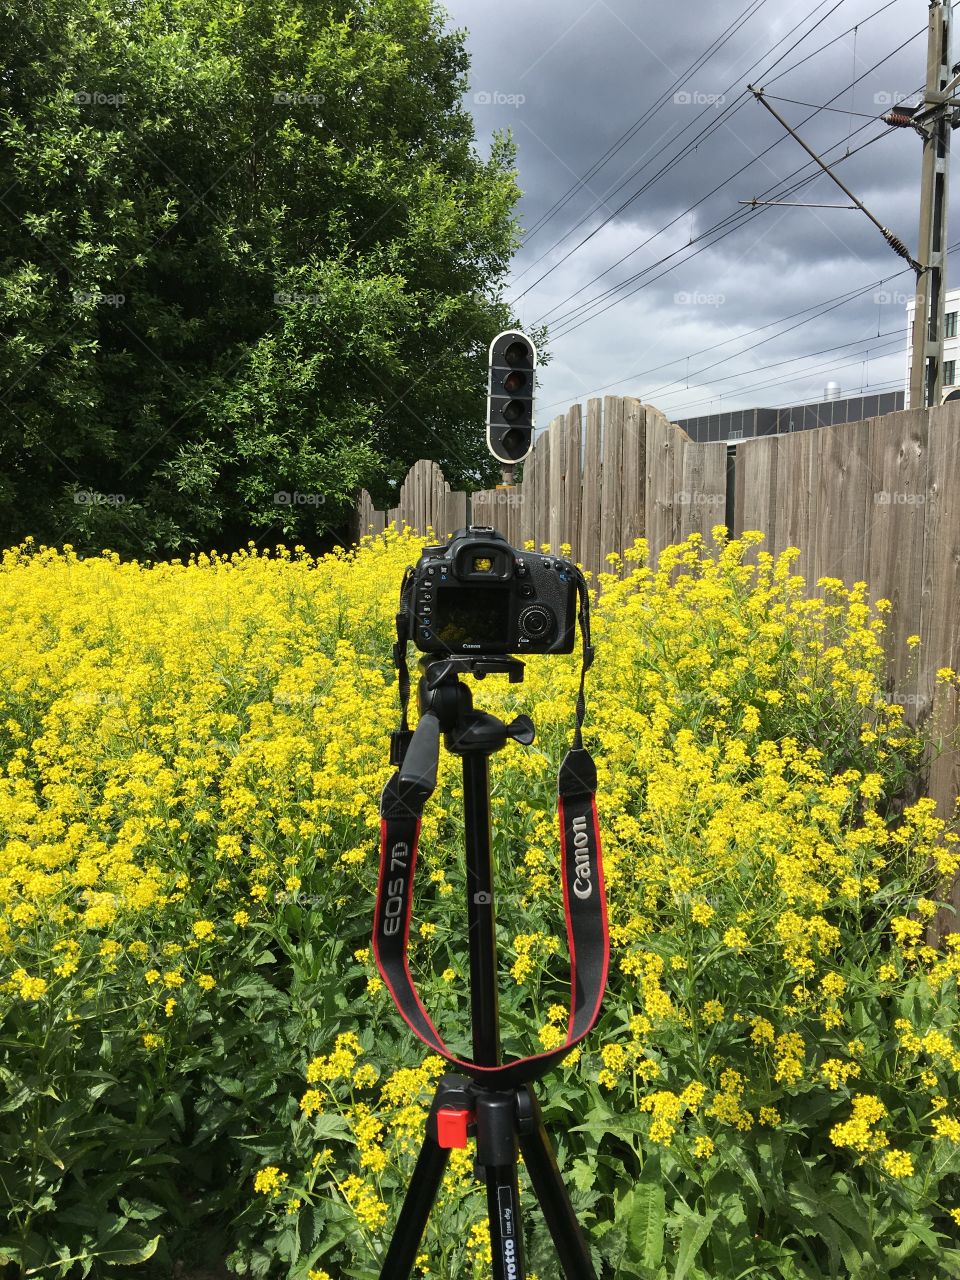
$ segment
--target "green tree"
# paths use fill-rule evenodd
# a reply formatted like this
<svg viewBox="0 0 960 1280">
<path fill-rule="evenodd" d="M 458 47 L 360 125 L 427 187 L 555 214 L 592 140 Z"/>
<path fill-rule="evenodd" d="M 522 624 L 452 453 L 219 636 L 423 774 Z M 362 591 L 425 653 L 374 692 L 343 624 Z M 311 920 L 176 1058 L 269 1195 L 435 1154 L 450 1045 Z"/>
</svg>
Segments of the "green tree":
<svg viewBox="0 0 960 1280">
<path fill-rule="evenodd" d="M 487 343 L 511 318 L 498 293 L 517 239 L 512 143 L 497 136 L 486 162 L 475 152 L 472 120 L 461 104 L 468 64 L 461 33 L 447 31 L 434 0 L 50 0 L 0 0 L 7 56 L 0 86 L 0 534 L 5 544 L 26 536 L 144 555 L 279 536 L 314 544 L 319 530 L 341 522 L 361 484 L 382 500 L 417 456 L 436 457 L 455 483 L 488 476 L 482 429 Z"/>
</svg>

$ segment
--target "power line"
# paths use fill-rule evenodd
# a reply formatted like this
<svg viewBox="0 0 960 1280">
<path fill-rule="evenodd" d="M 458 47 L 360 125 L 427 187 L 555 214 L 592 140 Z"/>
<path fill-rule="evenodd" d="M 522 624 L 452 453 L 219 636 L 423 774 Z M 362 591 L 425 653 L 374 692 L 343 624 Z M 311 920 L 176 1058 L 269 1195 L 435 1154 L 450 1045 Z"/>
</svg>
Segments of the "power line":
<svg viewBox="0 0 960 1280">
<path fill-rule="evenodd" d="M 779 95 L 767 94 L 765 96 L 772 100 L 810 108 L 814 108 L 818 111 L 824 111 L 876 121 L 878 118 L 877 114 L 864 113 L 851 110 L 847 108 L 838 108 L 824 105 L 820 105 Z"/>
<path fill-rule="evenodd" d="M 767 404 L 749 406 L 739 409 L 724 410 L 719 408 L 714 412 L 689 415 L 685 414 L 669 415 L 670 421 L 677 425 L 685 420 L 720 416 L 728 412 L 732 414 L 749 413 L 756 409 L 771 409 L 779 411 L 788 408 L 798 408 L 813 404 L 825 403 L 822 398 L 818 400 L 801 400 L 789 399 L 773 405 Z M 871 396 L 902 389 L 904 379 L 896 378 L 877 383 L 861 384 L 859 388 L 846 398 Z M 764 439 L 763 435 L 757 436 L 736 437 L 731 443 L 740 443 L 755 439 Z M 791 434 L 805 428 L 795 428 L 778 434 Z M 828 366 L 824 371 L 810 371 L 814 373 L 831 372 Z M 837 423 L 832 425 L 842 426 L 846 423 Z M 713 399 L 722 399 L 721 395 Z"/>
<path fill-rule="evenodd" d="M 517 302 L 606 225 L 659 179 L 700 146 L 726 121 L 744 106 L 748 100 L 747 92 L 743 90 L 713 121 L 706 131 L 701 131 L 639 189 L 609 215 L 567 254 L 550 268 L 531 285 L 513 299 L 511 305 Z M 818 54 L 829 48 L 856 28 L 852 27 L 819 47 L 769 81 L 770 73 L 822 23 L 833 14 L 844 0 L 838 0 L 837 4 L 819 19 L 813 27 L 791 45 L 760 77 L 771 83 L 775 83 Z M 589 220 L 599 206 L 595 205 L 551 246 L 517 275 L 514 284 L 547 257 L 567 238 Z M 732 90 L 740 80 L 747 76 L 808 18 L 797 24 L 770 50 L 752 63 L 743 74 L 735 79 L 721 97 Z M 620 183 L 605 194 L 603 201 L 620 190 L 647 168 L 652 161 L 648 161 L 635 173 L 628 173 Z M 888 0 L 885 4 L 862 20 L 861 26 L 878 16 L 897 1 Z M 672 141 L 676 141 L 713 108 L 707 106 Z M 772 147 L 760 154 L 765 155 Z M 899 49 L 887 56 L 893 56 Z M 846 92 L 850 85 L 840 92 Z"/>
<path fill-rule="evenodd" d="M 667 267 L 657 275 L 645 280 L 641 277 L 686 249 L 688 245 L 637 273 L 580 307 L 575 308 L 555 323 L 566 325 L 562 330 L 551 335 L 556 338 L 565 337 L 577 329 L 590 322 L 672 271 L 675 267 Z M 736 209 L 697 239 L 703 239 L 719 230 L 720 234 L 698 248 L 684 259 L 684 265 L 700 254 L 762 215 L 764 210 L 760 208 Z M 780 193 L 785 196 L 793 194 L 814 179 L 818 174 L 811 173 Z M 888 130 L 870 139 L 841 159 L 849 158 L 876 142 L 891 135 Z M 612 298 L 606 305 L 577 319 L 577 312 L 608 297 Z M 621 297 L 611 296 L 632 284 L 633 288 Z M 804 165 L 793 174 L 801 172 Z"/>
<path fill-rule="evenodd" d="M 514 284 L 547 257 L 565 240 L 589 220 L 600 206 L 648 168 L 659 155 L 655 155 L 634 171 L 634 165 L 617 184 L 609 189 L 599 201 L 556 241 L 536 259 L 521 271 L 515 279 Z M 725 98 L 742 78 L 747 76 L 782 43 L 811 17 L 812 13 L 802 19 L 769 50 L 753 63 L 724 90 L 720 97 Z M 795 41 L 767 71 L 765 76 L 785 58 L 824 21 L 832 15 L 845 0 L 837 0 L 833 8 L 820 18 L 814 26 Z M 715 115 L 708 137 L 727 116 L 736 113 L 747 101 L 746 91 L 741 91 L 737 98 L 725 107 L 719 116 Z M 673 142 L 678 141 L 706 115 L 716 110 L 708 104 L 674 137 Z M 641 190 L 645 190 L 689 152 L 691 144 L 687 144 L 674 160 L 651 179 Z M 694 144 L 699 145 L 700 139 L 695 137 Z M 887 0 L 892 4 L 896 0 Z"/>
<path fill-rule="evenodd" d="M 633 284 L 643 276 L 702 240 L 731 222 L 740 225 L 752 220 L 752 210 L 749 217 L 746 209 L 737 208 L 718 222 L 681 247 L 614 285 L 586 300 L 555 318 L 553 322 L 559 329 L 568 324 L 580 313 L 584 313 L 594 306 Z M 653 234 L 623 257 L 580 289 L 569 295 L 543 315 L 536 323 L 542 323 L 560 307 L 577 297 L 589 285 L 595 283 L 617 267 L 692 211 L 725 185 L 737 177 L 755 161 L 750 161 L 739 170 L 714 189 Z M 761 196 L 773 194 L 781 184 L 790 182 L 810 166 L 810 162 L 804 162 L 790 174 L 771 185 Z M 818 175 L 815 170 L 793 186 L 780 192 L 781 197 L 792 194 Z M 881 134 L 877 135 L 840 159 L 845 159 L 884 137 L 889 136 L 890 131 L 886 128 Z M 862 125 L 852 136 L 862 131 L 868 125 Z M 573 331 L 571 327 L 564 332 Z M 562 333 L 553 336 L 564 336 Z"/>
<path fill-rule="evenodd" d="M 672 226 L 683 217 L 691 212 L 706 200 L 715 194 L 730 182 L 739 176 L 754 164 L 757 160 L 761 159 L 777 146 L 778 146 L 783 139 L 779 137 L 776 141 L 749 161 L 733 174 L 730 175 L 726 178 L 703 197 L 681 213 L 660 229 L 641 244 L 622 257 L 618 262 L 614 264 L 592 280 L 589 283 L 586 287 L 600 279 L 606 274 L 617 266 L 622 264 L 628 258 L 653 239 L 657 238 L 662 232 Z M 636 275 L 629 277 L 618 285 L 607 290 L 602 294 L 597 295 L 592 299 L 580 304 L 569 313 L 561 316 L 555 323 L 564 323 L 577 313 L 585 310 L 590 306 L 604 298 L 611 296 L 612 293 L 626 287 L 639 277 Z M 917 32 L 902 44 L 886 55 L 866 71 L 852 83 L 855 84 L 869 75 L 885 62 L 902 50 L 908 44 L 923 32 Z M 553 270 L 569 257 L 580 246 L 575 246 L 567 255 L 556 264 L 550 270 L 540 277 L 540 282 Z M 570 295 L 545 314 L 545 316 L 551 315 L 553 311 L 556 311 L 557 307 L 564 305 L 565 302 L 569 301 L 581 291 L 579 289 L 575 294 Z M 832 98 L 827 101 L 831 103 L 852 87 L 852 85 L 846 85 L 838 93 L 834 94 Z M 822 108 L 816 108 L 809 116 L 805 117 L 798 127 L 801 127 L 816 115 Z M 737 215 L 742 215 L 746 214 L 747 210 L 737 210 Z M 855 132 L 859 132 L 868 126 L 864 125 Z M 601 223 L 596 230 L 600 230 L 605 223 Z M 595 314 L 603 314 L 607 307 L 602 310 Z M 768 194 L 774 188 L 772 187 L 764 194 Z M 778 180 L 781 181 L 788 181 L 790 178 Z M 746 217 L 746 221 L 752 220 L 751 217 Z M 887 130 L 885 130 L 883 135 L 877 136 L 886 136 Z M 643 272 L 638 274 L 642 274 L 650 268 L 645 268 Z M 580 242 L 581 245 L 586 242 L 587 237 L 585 240 Z M 621 206 L 621 209 L 625 207 L 628 202 Z M 832 147 L 827 150 L 834 150 Z M 570 329 L 565 332 L 570 332 Z"/>
<path fill-rule="evenodd" d="M 661 364 L 631 374 L 582 394 L 591 397 L 628 382 L 643 378 L 689 360 L 693 356 L 704 355 L 761 333 L 775 325 L 782 324 L 802 316 L 808 316 L 802 323 L 772 335 L 753 345 L 753 349 L 787 333 L 862 296 L 871 290 L 878 289 L 905 274 L 908 268 L 885 276 L 864 285 L 833 296 L 822 303 L 816 303 L 736 335 Z M 556 401 L 544 407 L 544 412 L 567 401 Z M 948 253 L 960 249 L 960 239 L 948 248 Z M 723 359 L 734 359 L 744 352 L 734 352 Z M 695 377 L 715 365 L 693 372 Z"/>
<path fill-rule="evenodd" d="M 524 244 L 528 243 L 569 201 L 581 187 L 599 172 L 627 143 L 637 132 L 654 118 L 670 98 L 670 94 L 706 63 L 748 20 L 755 15 L 767 0 L 751 0 L 746 9 L 701 53 L 607 150 L 538 220 L 524 235 Z M 820 0 L 818 7 L 828 1 Z"/>
<path fill-rule="evenodd" d="M 894 340 L 889 339 L 873 350 L 868 350 L 862 339 L 826 348 L 779 362 L 758 366 L 755 372 L 765 373 L 771 370 L 803 360 L 813 359 L 819 356 L 843 350 L 849 347 L 859 347 L 863 353 L 851 353 L 851 359 L 842 364 L 834 361 L 810 368 L 802 368 L 776 378 L 740 386 L 731 386 L 729 394 L 759 390 L 781 385 L 785 382 L 794 382 L 817 374 L 848 367 L 868 359 L 903 351 L 904 329 L 889 331 L 895 335 Z M 688 403 L 690 408 L 717 399 L 717 393 Z M 669 393 L 673 396 L 681 396 L 681 391 Z M 687 413 L 685 409 L 684 416 L 704 416 Z M 740 376 L 746 376 L 750 371 L 745 370 Z"/>
</svg>

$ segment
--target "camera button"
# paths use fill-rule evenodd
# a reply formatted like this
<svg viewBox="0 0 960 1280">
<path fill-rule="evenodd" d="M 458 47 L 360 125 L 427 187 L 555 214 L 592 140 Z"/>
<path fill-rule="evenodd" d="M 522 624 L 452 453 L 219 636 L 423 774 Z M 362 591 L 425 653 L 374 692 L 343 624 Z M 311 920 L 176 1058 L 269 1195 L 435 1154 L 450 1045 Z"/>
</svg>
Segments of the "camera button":
<svg viewBox="0 0 960 1280">
<path fill-rule="evenodd" d="M 535 591 L 532 585 L 524 584 L 519 589 L 520 596 L 531 597 L 535 595 Z"/>
</svg>

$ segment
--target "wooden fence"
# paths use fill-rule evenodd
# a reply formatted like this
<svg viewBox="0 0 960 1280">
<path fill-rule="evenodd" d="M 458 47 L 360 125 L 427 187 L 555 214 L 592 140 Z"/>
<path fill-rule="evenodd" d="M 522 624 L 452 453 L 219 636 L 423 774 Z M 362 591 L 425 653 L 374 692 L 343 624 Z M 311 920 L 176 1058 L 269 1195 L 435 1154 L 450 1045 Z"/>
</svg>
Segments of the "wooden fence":
<svg viewBox="0 0 960 1280">
<path fill-rule="evenodd" d="M 802 551 L 796 567 L 813 589 L 822 576 L 869 583 L 871 599 L 886 597 L 894 604 L 885 635 L 889 696 L 904 705 L 911 721 L 934 714 L 933 725 L 952 735 L 960 724 L 957 689 L 935 682 L 938 668 L 960 669 L 960 402 L 929 410 L 909 410 L 859 422 L 743 441 L 733 445 L 693 442 L 657 409 L 631 398 L 607 397 L 587 402 L 585 420 L 577 404 L 542 433 L 525 464 L 523 483 L 514 488 L 466 494 L 451 492 L 435 462 L 419 462 L 408 474 L 396 509 L 377 513 L 365 491 L 359 505 L 360 532 L 380 532 L 391 520 L 444 536 L 467 523 L 494 525 L 513 543 L 569 544 L 574 558 L 593 571 L 604 567 L 607 553 L 622 551 L 641 535 L 649 541 L 652 563 L 666 546 L 723 523 L 736 535 L 756 528 L 766 534 L 764 548 L 775 553 L 793 545 Z M 951 816 L 960 788 L 960 756 L 945 739 L 943 753 L 931 763 L 930 790 L 943 816 Z M 920 635 L 919 650 L 907 646 L 908 636 Z"/>
</svg>

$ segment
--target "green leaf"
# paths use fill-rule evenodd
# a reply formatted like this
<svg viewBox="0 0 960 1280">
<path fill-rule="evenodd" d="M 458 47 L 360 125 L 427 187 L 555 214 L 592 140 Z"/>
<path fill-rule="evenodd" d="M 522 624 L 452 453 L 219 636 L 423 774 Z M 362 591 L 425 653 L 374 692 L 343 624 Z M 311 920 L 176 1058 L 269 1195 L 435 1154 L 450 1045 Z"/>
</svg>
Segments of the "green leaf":
<svg viewBox="0 0 960 1280">
<path fill-rule="evenodd" d="M 706 1216 L 693 1213 L 684 1214 L 683 1223 L 680 1231 L 676 1265 L 673 1280 L 684 1280 L 688 1273 L 701 1247 L 708 1237 L 717 1215 L 715 1211 L 709 1211 Z"/>
<path fill-rule="evenodd" d="M 640 1181 L 621 1201 L 617 1209 L 617 1218 L 626 1223 L 628 1237 L 633 1255 L 644 1267 L 657 1268 L 663 1258 L 666 1211 L 664 1188 L 658 1181 Z"/>
<path fill-rule="evenodd" d="M 108 1266 L 123 1265 L 131 1265 L 147 1261 L 154 1256 L 162 1237 L 158 1235 L 137 1248 L 121 1250 L 108 1255 L 102 1255 L 103 1260 Z"/>
</svg>

